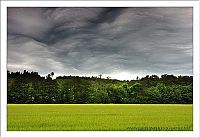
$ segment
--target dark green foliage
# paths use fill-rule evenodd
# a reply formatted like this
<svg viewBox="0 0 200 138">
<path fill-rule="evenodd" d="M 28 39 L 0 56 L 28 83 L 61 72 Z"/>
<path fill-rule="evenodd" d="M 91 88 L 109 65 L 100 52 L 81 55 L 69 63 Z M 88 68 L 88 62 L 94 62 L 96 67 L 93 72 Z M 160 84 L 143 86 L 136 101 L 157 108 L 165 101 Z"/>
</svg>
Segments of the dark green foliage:
<svg viewBox="0 0 200 138">
<path fill-rule="evenodd" d="M 37 72 L 29 72 L 25 70 L 23 73 L 19 72 L 8 72 L 8 95 L 7 97 L 8 103 L 16 103 L 37 104 L 76 104 L 99 103 L 106 104 L 110 103 L 119 104 L 161 104 L 189 104 L 193 103 L 193 76 L 175 76 L 166 74 L 161 76 L 161 78 L 155 75 L 150 76 L 148 75 L 145 77 L 140 79 L 129 81 L 122 81 L 110 79 L 111 78 L 103 79 L 101 75 L 101 77 L 85 77 L 71 76 L 57 77 L 56 79 L 52 79 L 55 72 L 52 72 L 45 77 L 41 77 Z"/>
<path fill-rule="evenodd" d="M 119 103 L 117 104 L 126 103 L 127 101 L 127 92 L 126 88 L 122 87 L 124 86 L 113 85 L 109 85 L 107 88 L 107 92 L 110 100 L 110 103 L 115 103 L 115 104 Z"/>
</svg>

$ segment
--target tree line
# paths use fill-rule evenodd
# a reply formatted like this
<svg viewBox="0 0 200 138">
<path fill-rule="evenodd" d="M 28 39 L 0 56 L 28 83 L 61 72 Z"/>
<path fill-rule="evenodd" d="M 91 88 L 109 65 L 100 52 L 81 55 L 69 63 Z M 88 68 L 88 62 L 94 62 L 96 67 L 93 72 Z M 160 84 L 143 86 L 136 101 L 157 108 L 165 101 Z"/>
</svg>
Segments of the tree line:
<svg viewBox="0 0 200 138">
<path fill-rule="evenodd" d="M 106 79 L 99 77 L 90 77 L 68 76 L 60 76 L 53 80 L 52 78 L 54 74 L 53 72 L 49 74 L 45 77 L 41 77 L 37 72 L 29 72 L 25 70 L 22 72 L 7 72 L 8 81 L 7 90 L 7 103 L 24 104 L 90 104 L 94 104 L 96 103 L 107 104 L 111 103 L 116 104 L 193 104 L 193 76 L 179 76 L 169 75 L 165 74 L 160 77 L 156 75 L 146 76 L 140 79 L 138 78 L 135 80 L 127 81 L 123 81 L 112 79 L 108 77 Z"/>
</svg>

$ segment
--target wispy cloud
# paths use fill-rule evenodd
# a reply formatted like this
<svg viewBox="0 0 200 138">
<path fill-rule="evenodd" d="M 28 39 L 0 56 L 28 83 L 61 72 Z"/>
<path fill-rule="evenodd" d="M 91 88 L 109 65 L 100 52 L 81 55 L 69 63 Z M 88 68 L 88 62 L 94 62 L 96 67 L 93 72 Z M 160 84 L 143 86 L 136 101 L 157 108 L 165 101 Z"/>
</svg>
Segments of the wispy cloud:
<svg viewBox="0 0 200 138">
<path fill-rule="evenodd" d="M 178 75 L 179 74 L 192 75 L 192 8 L 8 8 L 8 69 L 14 71 L 27 69 L 37 71 L 42 74 L 46 74 L 52 71 L 58 74 L 64 75 L 90 75 L 101 74 L 109 75 L 114 78 L 125 79 L 130 79 L 138 75 L 153 74 L 161 74 L 166 73 Z"/>
</svg>

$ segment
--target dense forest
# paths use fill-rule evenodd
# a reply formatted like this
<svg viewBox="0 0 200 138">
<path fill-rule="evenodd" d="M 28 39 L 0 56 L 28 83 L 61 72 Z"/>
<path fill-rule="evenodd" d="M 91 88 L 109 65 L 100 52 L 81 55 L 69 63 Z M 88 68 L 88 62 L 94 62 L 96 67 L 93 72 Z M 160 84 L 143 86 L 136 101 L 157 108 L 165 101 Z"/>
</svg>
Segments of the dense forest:
<svg viewBox="0 0 200 138">
<path fill-rule="evenodd" d="M 54 74 L 53 72 L 49 74 L 45 77 L 41 77 L 37 72 L 29 72 L 25 70 L 22 72 L 7 72 L 8 81 L 7 103 L 24 104 L 76 104 L 99 103 L 106 104 L 110 103 L 119 104 L 193 104 L 193 76 L 179 76 L 169 75 L 165 74 L 160 77 L 156 75 L 147 76 L 142 78 L 137 78 L 136 80 L 126 81 L 115 80 L 108 77 L 103 79 L 101 75 L 97 77 L 90 77 L 68 76 L 60 76 L 55 79 L 52 79 Z"/>
</svg>

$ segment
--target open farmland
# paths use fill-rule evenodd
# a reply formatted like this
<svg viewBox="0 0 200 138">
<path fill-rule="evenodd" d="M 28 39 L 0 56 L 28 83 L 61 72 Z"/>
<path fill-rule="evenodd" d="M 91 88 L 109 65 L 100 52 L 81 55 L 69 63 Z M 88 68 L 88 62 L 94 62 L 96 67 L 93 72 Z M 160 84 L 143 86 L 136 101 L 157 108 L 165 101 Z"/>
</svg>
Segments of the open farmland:
<svg viewBox="0 0 200 138">
<path fill-rule="evenodd" d="M 106 131 L 150 131 L 171 131 L 180 130 L 182 131 L 187 130 L 192 130 L 193 128 L 192 105 L 174 104 L 165 104 L 167 105 L 159 104 L 107 104 L 44 104 L 8 104 L 8 131 L 35 131 L 39 130 L 46 131 L 66 131 L 70 130 L 80 131 L 78 130 L 99 131 L 101 130 Z"/>
</svg>

